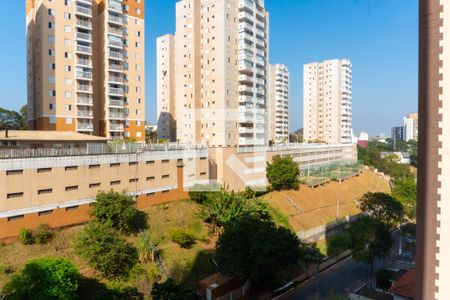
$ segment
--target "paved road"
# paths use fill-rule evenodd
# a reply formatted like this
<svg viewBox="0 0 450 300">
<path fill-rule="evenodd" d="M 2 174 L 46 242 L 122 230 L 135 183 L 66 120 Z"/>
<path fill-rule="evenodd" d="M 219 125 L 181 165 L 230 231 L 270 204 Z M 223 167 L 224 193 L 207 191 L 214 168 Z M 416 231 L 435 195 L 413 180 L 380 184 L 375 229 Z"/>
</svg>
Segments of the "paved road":
<svg viewBox="0 0 450 300">
<path fill-rule="evenodd" d="M 368 267 L 365 265 L 355 261 L 351 257 L 321 273 L 317 279 L 311 279 L 305 282 L 296 289 L 276 299 L 285 300 L 292 300 L 296 299 L 307 300 L 319 300 L 328 299 L 333 295 L 346 295 L 357 288 L 363 285 L 366 281 L 366 276 L 368 276 Z M 391 251 L 391 257 L 395 256 L 398 252 L 398 245 L 399 231 L 395 231 L 393 234 L 395 241 L 394 245 Z M 377 260 L 374 265 L 374 271 L 375 271 L 383 267 L 383 260 Z"/>
</svg>

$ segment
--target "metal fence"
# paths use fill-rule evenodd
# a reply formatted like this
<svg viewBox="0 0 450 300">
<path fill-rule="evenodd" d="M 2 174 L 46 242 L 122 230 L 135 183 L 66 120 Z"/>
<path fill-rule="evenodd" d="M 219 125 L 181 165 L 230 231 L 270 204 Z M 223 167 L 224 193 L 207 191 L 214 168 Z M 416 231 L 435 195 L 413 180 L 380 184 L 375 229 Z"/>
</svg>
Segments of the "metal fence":
<svg viewBox="0 0 450 300">
<path fill-rule="evenodd" d="M 340 181 L 354 176 L 360 173 L 363 166 L 356 162 L 343 162 L 339 163 L 335 163 L 327 165 L 317 166 L 306 166 L 300 169 L 300 181 L 304 184 L 311 186 L 316 186 L 325 183 L 329 181 Z"/>
<path fill-rule="evenodd" d="M 43 157 L 77 156 L 90 155 L 128 154 L 155 151 L 193 150 L 204 150 L 208 148 L 204 145 L 195 144 L 191 145 L 187 145 L 175 143 L 157 144 L 122 143 L 99 144 L 95 143 L 90 144 L 88 143 L 86 147 L 80 148 L 59 148 L 19 149 L 0 149 L 0 159 L 24 158 Z"/>
<path fill-rule="evenodd" d="M 332 222 L 315 227 L 308 230 L 303 230 L 296 233 L 299 239 L 310 241 L 316 241 L 321 239 L 325 235 L 327 235 L 343 227 L 344 227 L 360 218 L 363 214 L 357 214 L 359 215 L 348 216 L 336 220 Z"/>
</svg>

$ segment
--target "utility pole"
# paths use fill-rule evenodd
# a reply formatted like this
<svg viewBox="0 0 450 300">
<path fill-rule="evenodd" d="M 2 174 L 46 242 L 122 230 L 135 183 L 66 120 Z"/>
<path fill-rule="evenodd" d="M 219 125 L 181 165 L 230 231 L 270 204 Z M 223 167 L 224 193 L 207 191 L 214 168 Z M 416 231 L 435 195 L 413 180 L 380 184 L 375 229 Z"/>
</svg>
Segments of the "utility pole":
<svg viewBox="0 0 450 300">
<path fill-rule="evenodd" d="M 339 207 L 340 209 L 339 204 L 339 200 L 336 200 L 336 219 L 339 219 Z"/>
</svg>

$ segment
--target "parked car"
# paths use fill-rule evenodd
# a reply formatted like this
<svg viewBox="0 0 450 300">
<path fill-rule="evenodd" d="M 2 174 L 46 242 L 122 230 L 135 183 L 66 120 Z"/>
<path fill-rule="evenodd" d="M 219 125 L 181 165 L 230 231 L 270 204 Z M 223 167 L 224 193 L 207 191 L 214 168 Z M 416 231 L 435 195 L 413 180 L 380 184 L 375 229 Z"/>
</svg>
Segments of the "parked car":
<svg viewBox="0 0 450 300">
<path fill-rule="evenodd" d="M 275 290 L 271 293 L 271 299 L 273 299 L 287 292 L 295 289 L 300 283 L 300 282 L 295 280 L 290 282 L 289 282 L 284 285 L 281 287 Z"/>
<path fill-rule="evenodd" d="M 417 239 L 413 236 L 409 234 L 407 235 L 406 236 L 406 240 L 405 238 L 406 243 L 413 244 L 415 244 L 416 240 Z"/>
</svg>

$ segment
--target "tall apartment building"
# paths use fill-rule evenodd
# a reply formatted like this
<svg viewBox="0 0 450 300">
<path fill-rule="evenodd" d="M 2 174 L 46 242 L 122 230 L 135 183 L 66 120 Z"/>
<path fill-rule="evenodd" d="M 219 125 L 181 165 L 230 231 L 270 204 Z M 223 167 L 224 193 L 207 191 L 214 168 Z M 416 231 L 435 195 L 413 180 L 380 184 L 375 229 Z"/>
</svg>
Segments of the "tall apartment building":
<svg viewBox="0 0 450 300">
<path fill-rule="evenodd" d="M 201 142 L 216 146 L 233 146 L 262 145 L 267 143 L 267 134 L 266 123 L 268 72 L 268 16 L 262 0 L 181 0 L 176 5 L 176 31 L 174 39 L 174 60 L 167 73 L 158 71 L 158 88 L 173 86 L 174 106 L 165 105 L 169 95 L 158 93 L 159 107 L 168 107 L 169 112 L 163 113 L 176 116 L 176 140 L 185 143 Z M 158 40 L 158 66 L 162 66 L 167 57 L 163 50 L 162 41 L 168 37 L 163 37 Z M 158 130 L 161 137 L 160 130 L 167 129 L 163 126 Z M 167 74 L 174 74 L 168 78 Z"/>
<path fill-rule="evenodd" d="M 158 98 L 157 105 L 158 129 L 157 134 L 159 139 L 164 139 L 172 142 L 176 141 L 175 112 L 174 81 L 174 35 L 166 35 L 157 39 L 157 57 L 159 58 L 157 62 L 157 100 Z"/>
<path fill-rule="evenodd" d="M 392 145 L 394 148 L 395 150 L 397 142 L 406 140 L 405 139 L 405 127 L 403 126 L 399 126 L 395 127 L 392 127 L 391 132 Z"/>
<path fill-rule="evenodd" d="M 290 91 L 290 76 L 288 68 L 282 64 L 269 65 L 269 93 L 268 116 L 268 132 L 269 140 L 275 143 L 285 142 L 289 142 L 289 113 Z"/>
<path fill-rule="evenodd" d="M 416 113 L 408 113 L 403 119 L 404 131 L 404 135 L 405 141 L 413 140 L 416 141 L 418 140 L 418 114 Z"/>
<path fill-rule="evenodd" d="M 333 144 L 346 143 L 352 143 L 352 65 L 349 59 L 335 59 L 321 62 L 316 62 L 304 65 L 303 76 L 304 76 L 303 99 L 303 122 L 304 140 L 309 141 L 318 140 Z"/>
<path fill-rule="evenodd" d="M 450 275 L 450 261 L 448 257 L 450 250 L 450 169 L 450 138 L 450 12 L 450 2 L 442 0 L 419 0 L 419 130 L 417 216 L 416 274 L 416 299 L 430 300 L 435 299 L 439 300 L 450 299 L 450 286 L 448 282 Z"/>
<path fill-rule="evenodd" d="M 28 109 L 30 128 L 40 130 L 74 131 L 104 136 L 110 138 L 120 138 L 129 137 L 141 141 L 145 139 L 145 107 L 144 68 L 145 64 L 144 47 L 144 0 L 26 0 Z"/>
</svg>

